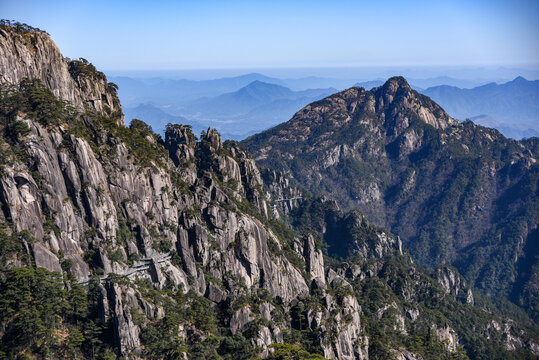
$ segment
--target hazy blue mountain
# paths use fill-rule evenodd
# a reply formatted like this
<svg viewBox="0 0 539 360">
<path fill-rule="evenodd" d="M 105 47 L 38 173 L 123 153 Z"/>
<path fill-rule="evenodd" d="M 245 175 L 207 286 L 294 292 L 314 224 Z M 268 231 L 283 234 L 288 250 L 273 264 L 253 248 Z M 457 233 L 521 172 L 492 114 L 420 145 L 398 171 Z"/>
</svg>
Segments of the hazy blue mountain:
<svg viewBox="0 0 539 360">
<path fill-rule="evenodd" d="M 297 99 L 279 99 L 267 104 L 259 106 L 227 123 L 220 126 L 216 124 L 216 127 L 220 127 L 224 137 L 236 140 L 241 140 L 249 136 L 281 123 L 286 119 L 289 119 L 297 110 L 302 108 L 313 101 L 311 97 L 304 97 Z M 318 99 L 325 97 L 325 95 L 321 95 Z"/>
<path fill-rule="evenodd" d="M 454 86 L 462 88 L 471 88 L 485 84 L 487 81 L 479 79 L 476 80 L 467 78 L 465 79 L 456 78 L 448 76 L 435 76 L 437 77 L 421 78 L 414 78 L 408 79 L 413 88 L 420 88 L 425 89 L 431 87 L 445 85 Z"/>
<path fill-rule="evenodd" d="M 236 139 L 242 139 L 249 135 L 266 129 L 289 119 L 295 112 L 311 102 L 325 97 L 335 92 L 334 88 L 324 89 L 311 89 L 300 91 L 293 91 L 286 87 L 274 84 L 265 83 L 260 81 L 255 81 L 235 92 L 223 94 L 213 98 L 202 98 L 183 109 L 183 114 L 190 118 L 196 119 L 200 123 L 217 128 L 226 137 Z"/>
<path fill-rule="evenodd" d="M 437 86 L 447 85 L 452 86 L 458 86 L 462 88 L 467 88 L 476 86 L 484 84 L 486 82 L 479 80 L 461 79 L 457 79 L 452 77 L 446 76 L 437 76 L 439 77 L 421 78 L 409 79 L 409 83 L 412 88 L 418 91 L 422 91 L 427 88 Z M 373 89 L 371 88 L 375 87 L 380 86 L 384 84 L 385 80 L 380 78 L 374 80 L 368 81 L 358 82 L 353 86 L 358 86 L 363 87 L 367 90 Z"/>
<path fill-rule="evenodd" d="M 167 123 L 188 123 L 193 125 L 193 132 L 198 133 L 210 126 L 219 130 L 225 138 L 241 139 L 287 120 L 299 109 L 311 102 L 318 100 L 335 92 L 334 88 L 322 89 L 311 89 L 300 91 L 293 91 L 286 87 L 279 85 L 255 80 L 235 91 L 226 93 L 213 97 L 204 97 L 190 101 L 173 99 L 169 93 L 170 102 L 159 101 L 153 102 L 154 94 L 147 93 L 149 88 L 143 84 L 159 84 L 164 87 L 166 83 L 170 83 L 172 87 L 167 88 L 169 92 L 174 93 L 174 86 L 178 85 L 176 80 L 152 79 L 137 80 L 125 78 L 125 84 L 132 87 L 141 86 L 141 90 L 137 91 L 140 96 L 131 99 L 132 105 L 125 108 L 126 122 L 134 118 L 139 118 L 150 124 L 156 132 L 163 132 Z M 221 90 L 232 83 L 239 84 L 247 79 L 257 77 L 257 73 L 231 79 L 225 85 L 222 79 L 208 81 Z M 192 81 L 191 85 L 195 84 L 200 87 L 200 82 Z"/>
<path fill-rule="evenodd" d="M 253 73 L 240 76 L 198 81 L 190 80 L 178 80 L 163 78 L 148 78 L 110 77 L 111 81 L 115 83 L 119 86 L 119 95 L 123 103 L 131 107 L 144 103 L 150 102 L 161 105 L 172 105 L 176 106 L 188 103 L 202 97 L 212 97 L 224 93 L 235 91 L 243 87 L 256 80 L 263 81 L 267 83 L 284 84 L 281 80 L 256 73 Z"/>
<path fill-rule="evenodd" d="M 244 114 L 260 106 L 267 105 L 274 101 L 282 99 L 290 100 L 294 100 L 302 98 L 308 98 L 313 99 L 328 95 L 336 91 L 333 89 L 312 89 L 301 91 L 293 91 L 286 87 L 259 81 L 255 81 L 235 92 L 220 95 L 214 98 L 207 98 L 198 100 L 186 108 L 186 113 L 201 113 L 207 116 L 235 116 Z"/>
<path fill-rule="evenodd" d="M 539 137 L 539 129 L 531 127 L 524 124 L 510 124 L 498 121 L 492 117 L 488 115 L 478 115 L 480 116 L 471 117 L 470 120 L 479 125 L 487 127 L 494 128 L 498 130 L 507 137 L 515 139 L 520 139 L 532 137 Z"/>
<path fill-rule="evenodd" d="M 262 81 L 255 81 L 234 92 L 223 94 L 213 98 L 204 98 L 197 101 L 187 108 L 187 112 L 201 112 L 208 115 L 237 115 L 247 112 L 256 107 L 273 101 L 278 99 L 298 97 L 293 91 L 283 86 L 261 82 Z"/>
<path fill-rule="evenodd" d="M 491 83 L 470 89 L 465 89 L 445 85 L 428 88 L 422 92 L 441 105 L 451 116 L 461 119 L 487 115 L 504 125 L 498 129 L 508 136 L 511 136 L 510 132 L 519 129 L 533 129 L 532 133 L 525 131 L 524 136 L 528 137 L 539 131 L 539 80 L 529 81 L 522 77 L 517 77 L 512 81 L 502 84 Z"/>
</svg>

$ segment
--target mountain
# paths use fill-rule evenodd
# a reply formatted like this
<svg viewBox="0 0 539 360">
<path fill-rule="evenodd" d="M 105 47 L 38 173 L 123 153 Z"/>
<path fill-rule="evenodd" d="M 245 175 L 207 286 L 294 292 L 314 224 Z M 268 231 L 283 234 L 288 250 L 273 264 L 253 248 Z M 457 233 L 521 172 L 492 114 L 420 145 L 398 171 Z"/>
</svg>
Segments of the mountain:
<svg viewBox="0 0 539 360">
<path fill-rule="evenodd" d="M 411 89 L 404 78 L 396 77 L 388 80 L 383 86 L 367 91 L 362 88 L 352 88 L 311 104 L 298 111 L 290 121 L 246 139 L 243 144 L 261 164 L 281 170 L 308 189 L 334 199 L 345 209 L 359 209 L 373 222 L 400 236 L 416 261 L 425 266 L 434 267 L 439 264 L 453 264 L 472 284 L 495 296 L 504 296 L 519 304 L 537 320 L 538 270 L 538 221 L 539 205 L 538 188 L 539 166 L 537 162 L 538 138 L 521 141 L 507 139 L 497 131 L 476 125 L 470 121 L 461 122 L 452 118 L 435 102 Z"/>
<path fill-rule="evenodd" d="M 117 81 L 121 89 L 126 83 L 129 90 L 119 90 L 122 100 L 133 105 L 124 109 L 128 118 L 144 118 L 157 132 L 163 132 L 165 124 L 187 122 L 183 119 L 188 118 L 196 133 L 208 127 L 217 128 L 226 139 L 241 139 L 282 122 L 291 117 L 298 109 L 311 102 L 333 93 L 336 89 L 311 89 L 299 91 L 293 91 L 286 87 L 276 84 L 281 81 L 258 74 L 248 74 L 240 77 L 203 81 L 149 79 Z M 273 83 L 254 80 L 239 88 L 235 87 L 250 79 L 262 79 Z M 226 88 L 233 88 L 236 91 L 221 93 Z M 207 95 L 221 94 L 215 97 Z M 137 95 L 132 97 L 129 93 Z"/>
<path fill-rule="evenodd" d="M 209 99 L 200 99 L 189 106 L 186 110 L 187 113 L 201 113 L 207 116 L 237 116 L 249 112 L 257 107 L 270 104 L 274 101 L 283 99 L 290 100 L 294 100 L 302 98 L 318 99 L 334 92 L 334 89 L 312 89 L 301 91 L 293 91 L 283 86 L 261 82 L 262 81 L 255 81 L 251 83 L 235 92 L 223 94 L 217 97 Z"/>
<path fill-rule="evenodd" d="M 513 124 L 500 122 L 488 115 L 483 114 L 477 116 L 471 117 L 470 120 L 479 125 L 492 128 L 496 128 L 498 130 L 507 137 L 515 139 L 520 139 L 532 137 L 539 137 L 539 129 L 534 129 L 531 127 L 524 124 Z"/>
<path fill-rule="evenodd" d="M 469 286 L 454 268 L 443 266 L 429 272 L 413 264 L 399 238 L 372 224 L 357 211 L 344 212 L 334 203 L 293 185 L 280 171 L 259 168 L 253 158 L 234 141 L 222 142 L 218 133 L 209 128 L 197 141 L 189 125 L 172 124 L 165 129 L 164 140 L 140 119 L 125 127 L 115 86 L 87 60 L 66 61 L 50 38 L 40 30 L 24 25 L 11 26 L 0 24 L 0 60 L 1 85 L 0 132 L 0 354 L 2 358 L 201 359 L 303 358 L 308 359 L 491 359 L 532 358 L 538 354 L 537 325 L 509 306 L 502 310 Z"/>
<path fill-rule="evenodd" d="M 190 112 L 202 112 L 210 116 L 220 115 L 224 115 L 228 116 L 242 114 L 256 107 L 278 99 L 291 98 L 295 96 L 294 92 L 283 86 L 255 81 L 233 93 L 227 93 L 211 99 L 201 99 L 190 106 L 187 111 Z"/>
<path fill-rule="evenodd" d="M 442 86 L 449 86 L 472 87 L 484 84 L 486 81 L 474 80 L 466 80 L 458 79 L 446 76 L 437 76 L 439 77 L 425 78 L 424 79 L 418 78 L 409 78 L 407 80 L 412 88 L 418 91 L 423 92 L 427 88 Z M 379 86 L 383 85 L 385 81 L 382 79 L 376 79 L 376 80 L 361 82 L 356 83 L 354 86 L 359 87 L 363 87 L 368 90 L 373 88 Z"/>
<path fill-rule="evenodd" d="M 483 80 L 474 80 L 466 79 L 468 80 L 459 79 L 447 76 L 436 76 L 438 77 L 425 78 L 427 79 L 409 78 L 408 80 L 412 87 L 425 89 L 426 88 L 444 85 L 453 86 L 464 88 L 471 88 L 476 86 L 485 84 L 487 82 Z"/>
<path fill-rule="evenodd" d="M 189 119 L 194 119 L 199 123 L 214 127 L 222 132 L 226 137 L 234 139 L 241 139 L 280 123 L 292 116 L 298 109 L 311 102 L 324 97 L 334 92 L 334 89 L 311 89 L 300 91 L 293 91 L 286 87 L 274 84 L 265 83 L 260 81 L 255 81 L 233 93 L 226 93 L 213 98 L 203 98 L 193 102 L 181 110 Z"/>
<path fill-rule="evenodd" d="M 448 113 L 457 118 L 462 119 L 470 118 L 485 114 L 503 124 L 501 130 L 509 127 L 516 130 L 529 128 L 534 131 L 524 133 L 525 137 L 533 136 L 539 129 L 539 80 L 529 81 L 520 76 L 512 81 L 502 84 L 491 83 L 470 89 L 463 89 L 445 85 L 428 88 L 422 92 L 441 105 Z M 511 136 L 510 131 L 502 131 L 507 136 Z"/>
<path fill-rule="evenodd" d="M 180 106 L 198 99 L 202 97 L 213 97 L 224 93 L 236 91 L 241 88 L 255 81 L 262 81 L 267 83 L 280 84 L 284 84 L 281 80 L 256 73 L 252 73 L 234 77 L 223 78 L 211 80 L 202 80 L 198 81 L 181 79 L 177 80 L 162 78 L 145 78 L 111 77 L 111 80 L 119 86 L 119 95 L 125 105 L 132 107 L 136 106 L 140 103 L 153 103 L 159 105 L 171 105 Z"/>
</svg>

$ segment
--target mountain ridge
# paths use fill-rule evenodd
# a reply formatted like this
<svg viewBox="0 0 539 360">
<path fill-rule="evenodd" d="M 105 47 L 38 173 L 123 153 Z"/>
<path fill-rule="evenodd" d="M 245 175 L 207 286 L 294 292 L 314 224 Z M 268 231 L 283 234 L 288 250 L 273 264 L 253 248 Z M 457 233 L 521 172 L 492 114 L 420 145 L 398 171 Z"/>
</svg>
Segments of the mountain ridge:
<svg viewBox="0 0 539 360">
<path fill-rule="evenodd" d="M 484 114 L 488 115 L 500 122 L 506 127 L 528 127 L 538 131 L 537 124 L 539 120 L 539 107 L 537 106 L 539 97 L 539 80 L 529 81 L 520 75 L 511 81 L 501 84 L 491 83 L 469 89 L 463 89 L 452 86 L 438 86 L 425 89 L 421 92 L 429 96 L 441 105 L 454 116 L 462 120 Z M 525 137 L 533 136 L 532 132 L 524 132 Z M 506 130 L 505 135 L 514 134 Z"/>
<path fill-rule="evenodd" d="M 383 86 L 367 91 L 362 88 L 352 88 L 306 106 L 288 122 L 246 139 L 243 143 L 260 163 L 283 171 L 308 189 L 317 189 L 346 209 L 358 208 L 378 225 L 387 227 L 401 237 L 416 260 L 425 265 L 432 266 L 437 263 L 452 263 L 475 285 L 493 294 L 515 295 L 512 286 L 528 289 L 511 299 L 536 314 L 535 295 L 537 288 L 531 279 L 524 287 L 517 278 L 517 260 L 524 257 L 523 245 L 534 243 L 537 221 L 533 214 L 538 212 L 536 187 L 537 183 L 537 138 L 522 142 L 504 138 L 498 131 L 453 119 L 429 98 L 412 90 L 403 78 L 397 77 L 388 80 Z M 484 258 L 498 257 L 496 265 L 505 269 L 502 273 Z M 525 273 L 535 274 L 531 266 Z M 493 240 L 499 250 L 491 245 Z"/>
<path fill-rule="evenodd" d="M 241 114 L 249 111 L 259 106 L 266 105 L 274 101 L 285 99 L 292 100 L 304 97 L 315 98 L 321 95 L 330 93 L 333 89 L 312 89 L 300 91 L 293 91 L 286 87 L 281 85 L 267 83 L 256 80 L 234 92 L 222 94 L 214 98 L 206 99 L 200 99 L 190 106 L 197 112 L 202 111 L 210 116 L 216 114 L 224 114 L 230 116 Z"/>
</svg>

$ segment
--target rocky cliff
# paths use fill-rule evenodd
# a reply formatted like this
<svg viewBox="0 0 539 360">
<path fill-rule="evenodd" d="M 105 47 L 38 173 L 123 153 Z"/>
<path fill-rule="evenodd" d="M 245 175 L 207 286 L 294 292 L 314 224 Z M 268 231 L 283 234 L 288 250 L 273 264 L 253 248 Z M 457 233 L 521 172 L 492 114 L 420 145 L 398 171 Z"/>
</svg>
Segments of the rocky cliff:
<svg viewBox="0 0 539 360">
<path fill-rule="evenodd" d="M 416 268 L 402 249 L 400 239 L 368 222 L 362 214 L 342 212 L 336 205 L 291 185 L 283 173 L 268 169 L 261 172 L 255 160 L 235 142 L 222 142 L 219 134 L 210 128 L 197 139 L 188 125 L 168 125 L 164 140 L 139 119 L 125 127 L 113 86 L 84 59 L 67 64 L 50 38 L 38 31 L 21 31 L 6 25 L 0 27 L 0 74 L 2 78 L 0 123 L 0 355 L 5 357 L 197 359 L 275 357 L 303 350 L 308 358 L 355 359 L 407 358 L 466 358 L 465 352 L 478 359 L 482 353 L 503 356 L 538 355 L 537 342 L 525 321 L 520 323 L 500 313 L 492 304 L 473 305 L 471 290 L 453 269 L 443 269 L 430 274 Z"/>
<path fill-rule="evenodd" d="M 289 121 L 246 140 L 244 144 L 260 163 L 283 171 L 305 187 L 336 200 L 344 209 L 359 209 L 373 222 L 388 229 L 399 236 L 414 258 L 422 264 L 433 268 L 440 264 L 452 264 L 476 286 L 493 295 L 507 297 L 524 308 L 537 319 L 537 258 L 537 232 L 539 207 L 537 189 L 538 171 L 536 138 L 520 141 L 505 138 L 498 131 L 453 119 L 436 103 L 411 89 L 403 77 L 390 78 L 384 85 L 370 91 L 355 87 L 306 106 Z"/>
<path fill-rule="evenodd" d="M 2 26 L 0 30 L 0 67 L 2 71 L 0 75 L 0 82 L 18 84 L 25 78 L 39 78 L 48 89 L 59 99 L 67 101 L 82 110 L 88 109 L 108 114 L 121 113 L 121 109 L 114 84 L 107 82 L 104 74 L 98 71 L 84 59 L 72 61 L 63 57 L 56 45 L 46 33 L 39 31 L 30 31 L 16 30 L 12 27 Z"/>
</svg>

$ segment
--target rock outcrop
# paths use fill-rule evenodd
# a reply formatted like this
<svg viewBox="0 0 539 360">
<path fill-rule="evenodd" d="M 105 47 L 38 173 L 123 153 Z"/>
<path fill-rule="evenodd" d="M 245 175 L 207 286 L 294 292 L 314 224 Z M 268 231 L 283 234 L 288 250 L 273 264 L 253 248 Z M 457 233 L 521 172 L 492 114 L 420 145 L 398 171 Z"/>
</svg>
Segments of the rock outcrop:
<svg viewBox="0 0 539 360">
<path fill-rule="evenodd" d="M 83 110 L 89 109 L 98 112 L 103 112 L 110 114 L 117 112 L 121 113 L 121 109 L 115 88 L 108 83 L 104 74 L 96 70 L 91 64 L 85 63 L 84 59 L 67 62 L 56 45 L 47 34 L 39 31 L 29 32 L 22 32 L 16 31 L 9 27 L 1 27 L 0 32 L 0 82 L 5 83 L 19 84 L 24 78 L 38 79 L 60 99 L 71 103 Z M 118 120 L 124 120 L 121 116 Z"/>
</svg>

